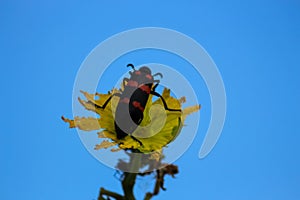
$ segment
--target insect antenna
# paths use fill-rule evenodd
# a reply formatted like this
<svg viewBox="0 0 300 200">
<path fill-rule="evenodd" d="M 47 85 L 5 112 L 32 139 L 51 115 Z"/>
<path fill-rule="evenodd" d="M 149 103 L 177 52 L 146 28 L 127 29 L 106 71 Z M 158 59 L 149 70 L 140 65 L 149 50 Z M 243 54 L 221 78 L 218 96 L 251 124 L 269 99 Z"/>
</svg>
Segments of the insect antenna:
<svg viewBox="0 0 300 200">
<path fill-rule="evenodd" d="M 163 77 L 163 75 L 161 73 L 157 73 L 151 76 L 154 76 L 152 77 L 159 75 L 162 79 Z"/>
<path fill-rule="evenodd" d="M 131 67 L 135 72 L 135 68 L 133 64 L 127 64 L 127 67 Z"/>
</svg>

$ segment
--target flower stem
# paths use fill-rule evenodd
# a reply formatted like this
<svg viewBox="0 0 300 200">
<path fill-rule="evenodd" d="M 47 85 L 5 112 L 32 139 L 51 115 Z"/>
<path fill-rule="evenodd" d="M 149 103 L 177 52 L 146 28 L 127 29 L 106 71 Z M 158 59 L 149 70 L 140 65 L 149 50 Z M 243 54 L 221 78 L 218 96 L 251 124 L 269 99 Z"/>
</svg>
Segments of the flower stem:
<svg viewBox="0 0 300 200">
<path fill-rule="evenodd" d="M 134 194 L 133 191 L 136 179 L 137 174 L 139 171 L 141 164 L 141 158 L 142 158 L 140 153 L 134 153 L 130 155 L 130 171 L 134 172 L 133 173 L 129 172 L 124 172 L 124 178 L 122 182 L 122 186 L 126 199 L 131 200 L 135 200 Z M 135 172 L 137 173 L 134 173 Z"/>
</svg>

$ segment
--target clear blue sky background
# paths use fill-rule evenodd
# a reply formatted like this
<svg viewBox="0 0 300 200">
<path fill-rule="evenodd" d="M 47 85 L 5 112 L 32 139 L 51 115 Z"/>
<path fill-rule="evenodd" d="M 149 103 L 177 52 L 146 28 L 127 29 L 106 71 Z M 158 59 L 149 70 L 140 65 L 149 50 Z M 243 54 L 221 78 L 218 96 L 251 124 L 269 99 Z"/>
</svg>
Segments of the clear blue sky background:
<svg viewBox="0 0 300 200">
<path fill-rule="evenodd" d="M 0 173 L 0 195 L 2 200 L 46 200 L 50 199 L 91 200 L 97 198 L 100 186 L 121 192 L 120 183 L 113 177 L 114 171 L 98 162 L 85 150 L 75 130 L 70 130 L 60 119 L 61 115 L 72 116 L 71 98 L 74 80 L 81 63 L 91 50 L 102 41 L 112 35 L 128 29 L 147 26 L 156 26 L 174 29 L 188 35 L 198 41 L 209 53 L 217 65 L 223 77 L 227 93 L 228 107 L 226 122 L 221 138 L 212 152 L 203 160 L 198 160 L 198 152 L 203 139 L 209 118 L 209 109 L 204 106 L 198 135 L 189 150 L 175 163 L 179 166 L 180 172 L 176 179 L 167 178 L 166 183 L 167 190 L 154 199 L 231 199 L 292 200 L 300 199 L 300 140 L 299 121 L 300 83 L 299 79 L 300 33 L 300 2 L 295 0 L 279 1 L 191 1 L 187 2 L 161 1 L 52 1 L 11 1 L 1 0 L 0 5 L 0 13 L 1 99 L 0 154 L 1 158 Z M 141 193 L 145 187 L 145 183 L 141 183 L 136 187 L 137 193 Z M 201 103 L 209 105 L 207 94 L 199 99 Z M 197 87 L 198 82 L 194 80 L 193 84 Z M 126 58 L 123 64 L 128 64 Z"/>
</svg>

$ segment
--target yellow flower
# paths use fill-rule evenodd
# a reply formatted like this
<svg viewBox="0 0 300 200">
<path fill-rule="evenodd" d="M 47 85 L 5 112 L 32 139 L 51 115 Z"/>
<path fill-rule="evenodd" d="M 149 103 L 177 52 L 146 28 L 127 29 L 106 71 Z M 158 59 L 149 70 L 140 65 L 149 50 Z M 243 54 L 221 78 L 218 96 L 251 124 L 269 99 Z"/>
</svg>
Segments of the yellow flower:
<svg viewBox="0 0 300 200">
<path fill-rule="evenodd" d="M 143 153 L 158 152 L 177 137 L 182 127 L 183 127 L 186 116 L 200 109 L 200 104 L 182 109 L 181 104 L 185 102 L 185 98 L 176 99 L 170 95 L 170 89 L 164 88 L 162 95 L 169 108 L 182 110 L 181 112 L 177 111 L 169 111 L 164 109 L 163 104 L 160 98 L 154 101 L 152 99 L 154 95 L 150 95 L 144 111 L 144 118 L 138 128 L 131 134 L 142 143 L 141 144 L 134 139 L 129 135 L 119 140 L 115 130 L 113 113 L 114 114 L 119 100 L 118 96 L 112 95 L 120 92 L 115 89 L 107 94 L 97 94 L 93 95 L 82 91 L 86 99 L 82 101 L 79 97 L 79 102 L 88 110 L 95 112 L 100 116 L 99 118 L 87 117 L 76 117 L 72 120 L 62 117 L 64 121 L 69 123 L 70 128 L 78 128 L 86 131 L 99 130 L 98 135 L 99 138 L 107 138 L 102 143 L 95 145 L 96 150 L 105 148 L 109 148 L 113 146 L 117 146 L 116 148 L 112 148 L 111 151 L 117 151 L 123 149 L 127 149 L 136 150 Z M 94 105 L 101 106 L 112 96 L 112 98 L 104 109 L 98 108 Z"/>
</svg>

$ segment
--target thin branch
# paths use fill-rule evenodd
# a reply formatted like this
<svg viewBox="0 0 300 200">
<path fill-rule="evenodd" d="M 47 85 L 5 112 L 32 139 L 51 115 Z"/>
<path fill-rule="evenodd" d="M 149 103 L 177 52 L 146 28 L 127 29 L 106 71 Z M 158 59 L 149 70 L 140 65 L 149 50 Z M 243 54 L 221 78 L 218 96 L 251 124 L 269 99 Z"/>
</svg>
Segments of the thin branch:
<svg viewBox="0 0 300 200">
<path fill-rule="evenodd" d="M 105 200 L 103 196 L 104 196 L 104 195 L 108 197 L 112 197 L 116 199 L 117 200 L 124 200 L 124 197 L 121 195 L 117 193 L 113 192 L 112 192 L 101 187 L 100 189 L 100 193 L 98 199 L 99 200 Z"/>
<path fill-rule="evenodd" d="M 169 175 L 171 175 L 174 179 L 174 175 L 178 173 L 178 167 L 175 165 L 171 164 L 166 166 L 165 167 L 158 170 L 156 170 L 156 180 L 154 188 L 153 193 L 147 192 L 144 198 L 144 200 L 149 200 L 154 196 L 159 194 L 160 189 L 165 190 L 167 189 L 164 186 L 164 176 L 168 174 Z"/>
<path fill-rule="evenodd" d="M 153 173 L 156 173 L 156 180 L 154 188 L 152 193 L 150 192 L 146 193 L 144 199 L 145 200 L 151 200 L 152 197 L 159 194 L 160 189 L 165 190 L 164 185 L 164 179 L 165 175 L 170 175 L 174 178 L 174 175 L 178 173 L 178 168 L 176 165 L 170 164 L 171 165 L 164 164 L 164 167 L 157 170 L 155 172 L 151 171 L 146 172 L 142 173 L 135 173 L 123 172 L 122 179 L 121 184 L 122 182 L 122 187 L 124 194 L 124 196 L 117 193 L 106 190 L 103 188 L 100 189 L 100 193 L 98 199 L 99 200 L 109 200 L 110 198 L 111 197 L 117 200 L 134 200 L 136 199 L 134 195 L 134 184 L 135 186 L 137 176 L 145 176 L 149 175 Z M 142 165 L 141 158 L 141 157 L 136 155 L 134 156 L 130 156 L 130 161 L 127 163 L 123 162 L 125 161 L 120 161 L 119 165 L 127 165 L 127 167 L 132 170 L 130 171 L 134 171 L 138 172 Z M 161 165 L 160 161 L 158 161 L 157 165 L 157 166 Z M 106 199 L 103 197 L 106 196 Z M 156 163 L 151 163 L 154 164 Z"/>
</svg>

